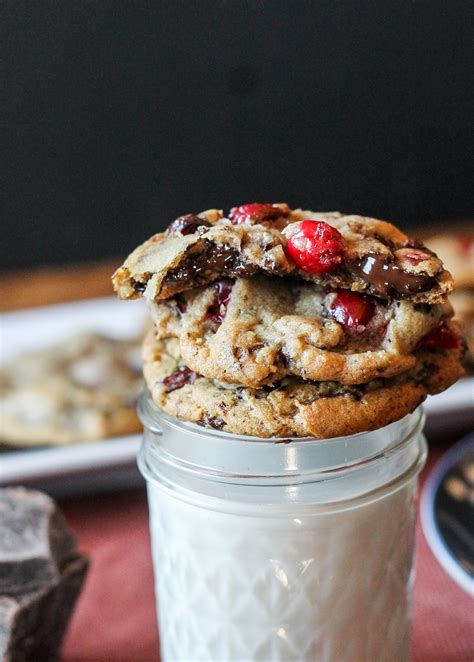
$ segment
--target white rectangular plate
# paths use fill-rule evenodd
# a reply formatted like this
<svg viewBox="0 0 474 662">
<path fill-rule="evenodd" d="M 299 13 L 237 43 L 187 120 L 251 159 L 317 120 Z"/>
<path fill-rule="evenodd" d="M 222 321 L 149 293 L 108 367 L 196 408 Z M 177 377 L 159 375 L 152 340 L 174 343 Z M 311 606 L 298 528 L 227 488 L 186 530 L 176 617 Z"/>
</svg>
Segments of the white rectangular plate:
<svg viewBox="0 0 474 662">
<path fill-rule="evenodd" d="M 0 453 L 0 485 L 26 484 L 41 488 L 57 495 L 83 493 L 93 490 L 116 489 L 138 484 L 141 480 L 136 468 L 135 459 L 140 443 L 140 434 L 103 440 L 93 440 L 89 443 L 51 448 L 29 449 Z M 136 336 L 144 326 L 147 316 L 146 306 L 140 301 L 125 303 L 111 297 L 31 309 L 3 314 L 1 318 L 1 362 L 8 360 L 20 352 L 38 349 L 66 339 L 70 335 L 84 331 L 96 331 L 118 338 L 130 338 Z M 474 403 L 474 377 L 462 380 L 440 395 L 429 397 L 425 404 L 428 430 L 448 432 L 455 425 L 466 422 L 472 414 Z"/>
<path fill-rule="evenodd" d="M 0 453 L 0 486 L 19 484 L 26 484 L 45 489 L 57 495 L 80 493 L 96 490 L 121 488 L 137 484 L 141 481 L 135 461 L 141 438 L 139 434 L 100 440 L 92 440 L 88 443 L 57 447 L 14 450 Z M 34 308 L 2 314 L 0 320 L 1 362 L 10 361 L 17 353 L 44 348 L 78 333 L 92 331 L 123 339 L 136 337 L 144 328 L 147 317 L 146 307 L 142 301 L 124 303 L 113 297 Z"/>
</svg>

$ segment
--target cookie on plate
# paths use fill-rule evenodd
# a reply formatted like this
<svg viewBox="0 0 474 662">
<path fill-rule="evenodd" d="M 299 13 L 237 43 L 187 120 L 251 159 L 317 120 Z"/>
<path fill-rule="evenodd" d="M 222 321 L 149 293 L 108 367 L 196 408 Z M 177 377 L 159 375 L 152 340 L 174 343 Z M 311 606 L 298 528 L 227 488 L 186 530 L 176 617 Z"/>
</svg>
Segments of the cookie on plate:
<svg viewBox="0 0 474 662">
<path fill-rule="evenodd" d="M 290 276 L 313 282 L 321 286 L 369 293 L 387 299 L 408 299 L 416 303 L 441 303 L 452 288 L 452 278 L 434 253 L 387 222 L 355 215 L 291 210 L 284 204 L 255 204 L 233 208 L 226 217 L 219 209 L 177 218 L 165 232 L 153 236 L 135 250 L 113 276 L 113 284 L 120 298 L 129 299 L 143 296 L 152 301 L 169 298 L 178 293 L 207 284 L 224 277 L 249 277 L 259 274 L 275 276 Z"/>
<path fill-rule="evenodd" d="M 289 375 L 312 381 L 337 381 L 343 384 L 362 384 L 378 377 L 390 377 L 414 367 L 416 363 L 414 351 L 422 342 L 423 338 L 452 315 L 450 304 L 414 304 L 407 300 L 386 301 L 344 290 L 333 291 L 297 280 L 255 276 L 249 279 L 224 279 L 206 287 L 188 291 L 166 301 L 151 303 L 157 338 L 179 338 L 180 353 L 184 362 L 190 369 L 210 378 L 255 388 L 275 383 Z"/>
<path fill-rule="evenodd" d="M 456 289 L 470 288 L 474 288 L 474 232 L 470 236 L 466 234 L 441 234 L 434 236 L 427 240 L 430 249 L 436 252 L 446 265 L 452 274 L 455 284 Z"/>
<path fill-rule="evenodd" d="M 450 234 L 440 234 L 428 240 L 430 247 L 438 253 L 440 257 L 452 272 L 455 282 L 455 289 L 450 298 L 457 319 L 460 325 L 468 346 L 467 364 L 470 370 L 474 372 L 474 233 L 470 236 L 464 234 L 460 235 Z"/>
<path fill-rule="evenodd" d="M 136 401 L 143 384 L 141 370 L 139 341 L 117 340 L 93 333 L 70 338 L 59 345 L 20 356 L 0 370 L 0 395 L 2 416 L 0 422 L 0 443 L 17 446 L 54 445 L 89 441 L 140 431 L 140 424 L 135 411 Z"/>
<path fill-rule="evenodd" d="M 454 309 L 456 319 L 461 329 L 467 344 L 467 354 L 466 359 L 469 370 L 474 373 L 474 289 L 463 288 L 452 293 L 450 300 Z"/>
<path fill-rule="evenodd" d="M 318 438 L 328 438 L 380 428 L 410 413 L 430 394 L 437 393 L 445 389 L 463 374 L 460 359 L 462 348 L 460 339 L 457 347 L 450 349 L 435 349 L 428 347 L 417 352 L 417 363 L 409 370 L 395 377 L 375 379 L 363 385 L 351 386 L 332 381 L 311 382 L 292 377 L 283 379 L 277 384 L 257 389 L 227 384 L 198 375 L 184 364 L 177 339 L 157 340 L 154 330 L 149 330 L 143 345 L 144 376 L 154 402 L 168 414 L 212 428 L 234 433 L 264 437 L 281 436 L 312 436 Z M 455 327 L 449 326 L 445 332 L 457 337 Z"/>
</svg>

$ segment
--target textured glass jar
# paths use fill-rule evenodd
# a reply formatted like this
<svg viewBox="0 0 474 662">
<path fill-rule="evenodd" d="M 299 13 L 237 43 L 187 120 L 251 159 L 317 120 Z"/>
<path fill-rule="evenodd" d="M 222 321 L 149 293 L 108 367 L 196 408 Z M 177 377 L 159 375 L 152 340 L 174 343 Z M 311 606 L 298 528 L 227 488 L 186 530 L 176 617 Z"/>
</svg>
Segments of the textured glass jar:
<svg viewBox="0 0 474 662">
<path fill-rule="evenodd" d="M 147 481 L 162 660 L 166 662 L 316 661 L 321 662 L 406 662 L 408 655 L 415 521 L 415 499 L 417 476 L 427 455 L 422 433 L 423 419 L 422 409 L 378 431 L 322 441 L 311 439 L 261 439 L 214 431 L 167 416 L 145 396 L 138 407 L 146 430 L 138 464 Z"/>
</svg>

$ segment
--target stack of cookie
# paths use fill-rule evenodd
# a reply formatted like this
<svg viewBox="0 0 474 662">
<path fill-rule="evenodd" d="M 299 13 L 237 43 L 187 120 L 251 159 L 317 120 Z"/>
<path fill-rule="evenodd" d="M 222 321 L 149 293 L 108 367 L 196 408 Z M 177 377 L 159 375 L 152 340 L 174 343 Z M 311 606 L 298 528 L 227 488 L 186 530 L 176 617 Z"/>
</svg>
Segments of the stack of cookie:
<svg viewBox="0 0 474 662">
<path fill-rule="evenodd" d="M 154 327 L 143 342 L 144 375 L 155 403 L 169 414 L 219 430 L 257 436 L 308 436 L 326 438 L 379 428 L 413 411 L 430 394 L 444 390 L 462 375 L 463 340 L 451 320 L 452 309 L 446 298 L 454 283 L 435 254 L 387 222 L 359 216 L 290 210 L 286 204 L 250 204 L 233 208 L 227 216 L 217 209 L 177 218 L 164 233 L 156 234 L 135 250 L 113 276 L 114 287 L 122 299 L 146 298 L 150 303 Z"/>
</svg>

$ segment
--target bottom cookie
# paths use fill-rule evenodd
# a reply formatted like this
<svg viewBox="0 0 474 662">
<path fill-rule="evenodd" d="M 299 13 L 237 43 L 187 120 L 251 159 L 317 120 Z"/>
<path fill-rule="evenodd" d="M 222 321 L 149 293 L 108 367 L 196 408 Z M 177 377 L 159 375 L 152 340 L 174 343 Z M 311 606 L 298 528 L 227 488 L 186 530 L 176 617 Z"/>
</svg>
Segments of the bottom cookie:
<svg viewBox="0 0 474 662">
<path fill-rule="evenodd" d="M 281 436 L 311 436 L 323 439 L 377 429 L 401 418 L 414 410 L 427 396 L 444 390 L 462 376 L 461 349 L 445 350 L 424 350 L 417 353 L 417 363 L 413 369 L 390 379 L 378 379 L 359 386 L 347 386 L 334 382 L 305 382 L 296 378 L 283 379 L 277 386 L 255 389 L 225 384 L 201 377 L 184 366 L 179 353 L 179 345 L 177 339 L 157 340 L 152 329 L 146 337 L 143 346 L 144 374 L 149 389 L 156 404 L 169 414 L 188 421 L 199 423 L 207 427 L 234 433 L 264 437 Z"/>
</svg>

